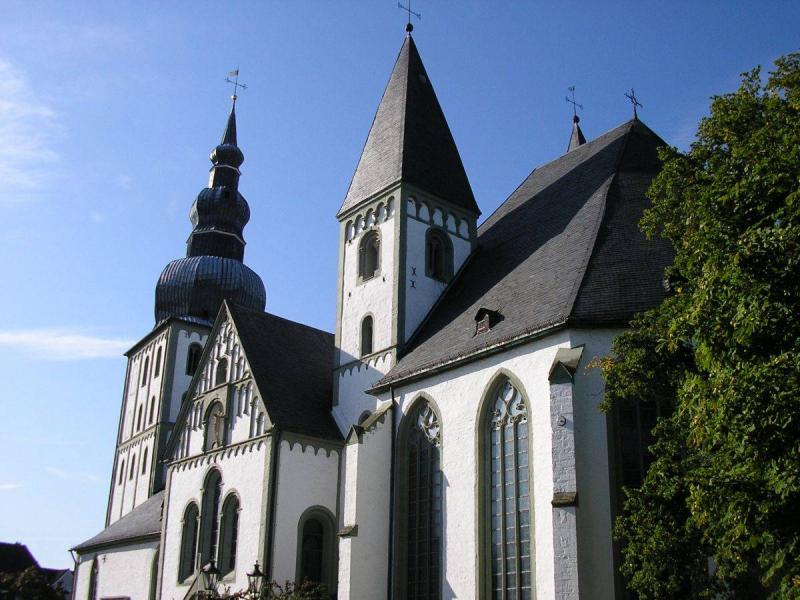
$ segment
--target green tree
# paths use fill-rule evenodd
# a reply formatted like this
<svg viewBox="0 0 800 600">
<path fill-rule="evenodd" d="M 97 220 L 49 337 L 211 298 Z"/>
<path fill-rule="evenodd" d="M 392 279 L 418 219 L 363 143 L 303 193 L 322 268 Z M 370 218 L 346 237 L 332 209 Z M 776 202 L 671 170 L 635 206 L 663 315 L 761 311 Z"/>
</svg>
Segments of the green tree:
<svg viewBox="0 0 800 600">
<path fill-rule="evenodd" d="M 64 600 L 65 595 L 62 589 L 53 587 L 36 567 L 30 567 L 24 571 L 19 573 L 0 574 L 0 599 L 5 600 Z"/>
<path fill-rule="evenodd" d="M 651 453 L 654 459 L 640 488 L 627 490 L 623 514 L 614 528 L 623 545 L 623 572 L 640 598 L 800 598 L 800 239 L 800 52 L 777 59 L 775 69 L 763 83 L 759 68 L 743 75 L 739 90 L 712 99 L 710 114 L 700 122 L 696 140 L 685 154 L 673 148 L 662 150 L 663 169 L 647 193 L 653 202 L 641 223 L 648 236 L 663 236 L 672 242 L 676 258 L 667 275 L 673 293 L 661 306 L 636 318 L 629 331 L 616 338 L 613 357 L 601 361 L 607 384 L 607 408 L 624 403 L 660 402 L 673 410 L 656 425 Z"/>
</svg>

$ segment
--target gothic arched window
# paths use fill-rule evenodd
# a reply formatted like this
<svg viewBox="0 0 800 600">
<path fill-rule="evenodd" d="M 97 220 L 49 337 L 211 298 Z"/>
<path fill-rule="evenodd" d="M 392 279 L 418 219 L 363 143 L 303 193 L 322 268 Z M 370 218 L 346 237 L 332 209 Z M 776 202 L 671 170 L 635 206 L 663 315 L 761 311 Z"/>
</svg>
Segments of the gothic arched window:
<svg viewBox="0 0 800 600">
<path fill-rule="evenodd" d="M 404 568 L 401 579 L 406 591 L 402 596 L 411 600 L 422 599 L 439 599 L 441 594 L 442 503 L 442 476 L 440 468 L 441 428 L 439 417 L 429 402 L 423 400 L 408 416 L 403 451 L 403 497 L 401 501 L 403 507 L 405 542 L 401 549 Z"/>
<path fill-rule="evenodd" d="M 367 280 L 372 278 L 378 273 L 380 266 L 380 238 L 377 230 L 371 230 L 362 237 L 359 247 L 359 276 L 361 280 Z"/>
<path fill-rule="evenodd" d="M 322 507 L 313 507 L 306 510 L 300 518 L 298 524 L 298 535 L 296 579 L 300 582 L 305 580 L 326 585 L 328 593 L 335 597 L 336 577 L 336 553 L 335 522 L 332 514 L 326 509 Z"/>
<path fill-rule="evenodd" d="M 447 234 L 437 228 L 430 228 L 426 234 L 426 276 L 442 281 L 447 281 L 452 277 L 453 271 L 453 253 L 452 244 Z"/>
<path fill-rule="evenodd" d="M 182 533 L 180 550 L 179 569 L 178 577 L 180 581 L 184 581 L 194 572 L 196 551 L 197 546 L 199 511 L 197 505 L 193 502 L 185 509 L 182 525 Z"/>
<path fill-rule="evenodd" d="M 218 360 L 215 376 L 215 385 L 220 385 L 226 382 L 228 377 L 228 363 L 227 359 L 223 357 Z"/>
<path fill-rule="evenodd" d="M 143 407 L 141 404 L 138 408 L 137 413 L 137 424 L 136 428 L 137 432 L 141 430 L 142 428 Z"/>
<path fill-rule="evenodd" d="M 206 417 L 205 446 L 205 450 L 208 451 L 221 446 L 224 444 L 225 424 L 225 418 L 223 406 L 220 402 L 215 402 L 209 409 Z"/>
<path fill-rule="evenodd" d="M 368 315 L 364 317 L 361 324 L 360 341 L 360 351 L 361 357 L 373 353 L 373 317 Z"/>
<path fill-rule="evenodd" d="M 149 410 L 148 423 L 151 424 L 153 423 L 155 415 L 155 400 L 156 400 L 155 396 L 152 396 L 151 398 Z"/>
<path fill-rule="evenodd" d="M 145 359 L 141 374 L 141 386 L 143 387 L 146 385 L 148 376 L 149 368 L 149 357 L 145 358 Z"/>
<path fill-rule="evenodd" d="M 128 476 L 129 481 L 132 480 L 135 473 L 136 467 L 136 455 L 134 454 L 131 460 L 129 472 L 129 478 Z"/>
<path fill-rule="evenodd" d="M 526 403 L 521 393 L 508 379 L 504 379 L 492 388 L 482 419 L 482 482 L 480 488 L 485 495 L 482 499 L 484 529 L 482 533 L 484 550 L 482 572 L 484 597 L 495 599 L 515 598 L 528 599 L 533 597 L 532 509 L 530 500 L 529 429 Z"/>
<path fill-rule="evenodd" d="M 191 343 L 188 349 L 185 373 L 190 376 L 194 375 L 198 367 L 203 349 L 200 343 Z"/>
<path fill-rule="evenodd" d="M 143 452 L 141 463 L 141 473 L 144 474 L 146 473 L 147 465 L 148 452 L 148 448 L 145 448 Z"/>
<path fill-rule="evenodd" d="M 121 462 L 118 479 L 118 485 L 121 485 L 123 481 L 125 472 L 125 462 L 124 458 Z"/>
<path fill-rule="evenodd" d="M 225 501 L 223 505 L 220 531 L 220 535 L 218 568 L 223 575 L 231 572 L 235 568 L 238 539 L 239 518 L 240 504 L 238 497 L 232 494 Z"/>
<path fill-rule="evenodd" d="M 220 472 L 213 469 L 207 477 L 203 490 L 201 545 L 201 562 L 204 566 L 210 561 L 216 559 L 219 538 L 218 538 L 220 519 L 220 505 L 222 490 L 222 481 Z"/>
<path fill-rule="evenodd" d="M 156 356 L 154 364 L 154 377 L 158 377 L 160 375 L 162 358 L 162 349 L 160 346 L 157 350 Z"/>
</svg>

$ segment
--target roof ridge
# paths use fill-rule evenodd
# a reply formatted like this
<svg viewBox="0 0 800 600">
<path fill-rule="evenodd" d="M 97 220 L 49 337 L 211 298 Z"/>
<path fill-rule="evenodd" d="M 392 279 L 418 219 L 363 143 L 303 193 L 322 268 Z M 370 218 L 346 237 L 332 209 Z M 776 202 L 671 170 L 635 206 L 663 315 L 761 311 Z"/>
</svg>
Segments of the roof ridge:
<svg viewBox="0 0 800 600">
<path fill-rule="evenodd" d="M 632 130 L 637 120 L 633 119 L 626 123 L 627 129 L 623 135 L 623 142 L 615 161 L 612 173 L 598 189 L 603 191 L 601 213 L 595 224 L 594 230 L 591 237 L 591 243 L 587 245 L 585 255 L 581 265 L 580 276 L 576 278 L 569 300 L 565 308 L 565 314 L 562 315 L 564 319 L 568 319 L 573 311 L 577 297 L 585 279 L 588 267 L 596 248 L 598 233 L 606 218 L 608 202 L 608 193 L 618 176 L 618 172 L 626 151 Z M 589 144 L 584 144 L 582 148 Z M 580 147 L 574 150 L 579 150 Z"/>
</svg>

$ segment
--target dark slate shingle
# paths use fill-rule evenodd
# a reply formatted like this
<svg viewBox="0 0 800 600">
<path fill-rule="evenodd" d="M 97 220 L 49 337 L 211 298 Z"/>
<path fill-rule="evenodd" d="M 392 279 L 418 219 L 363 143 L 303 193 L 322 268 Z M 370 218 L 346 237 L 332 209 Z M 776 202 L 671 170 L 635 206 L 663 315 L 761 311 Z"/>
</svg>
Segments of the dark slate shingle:
<svg viewBox="0 0 800 600">
<path fill-rule="evenodd" d="M 123 543 L 129 540 L 152 536 L 160 536 L 164 495 L 164 491 L 160 491 L 138 506 L 95 536 L 76 546 L 72 549 L 80 552 L 96 547 Z"/>
<path fill-rule="evenodd" d="M 478 250 L 406 346 L 397 365 L 372 388 L 377 391 L 395 382 L 480 352 L 488 347 L 569 323 L 586 326 L 620 325 L 628 322 L 634 314 L 658 304 L 665 294 L 661 284 L 664 268 L 672 261 L 672 251 L 664 241 L 647 241 L 637 226 L 647 202 L 644 193 L 660 167 L 655 150 L 665 143 L 639 120 L 633 120 L 535 170 L 479 228 Z M 475 316 L 481 307 L 499 312 L 503 318 L 488 332 L 475 335 Z"/>
<path fill-rule="evenodd" d="M 402 47 L 381 100 L 344 202 L 338 214 L 342 215 L 376 193 L 390 185 L 402 180 L 443 199 L 476 215 L 480 213 L 451 132 L 412 37 L 408 35 Z"/>
<path fill-rule="evenodd" d="M 279 429 L 322 438 L 341 440 L 342 436 L 331 415 L 334 350 L 334 336 L 329 333 L 267 313 L 255 311 L 229 304 L 230 312 L 240 337 L 243 348 L 270 419 Z"/>
</svg>

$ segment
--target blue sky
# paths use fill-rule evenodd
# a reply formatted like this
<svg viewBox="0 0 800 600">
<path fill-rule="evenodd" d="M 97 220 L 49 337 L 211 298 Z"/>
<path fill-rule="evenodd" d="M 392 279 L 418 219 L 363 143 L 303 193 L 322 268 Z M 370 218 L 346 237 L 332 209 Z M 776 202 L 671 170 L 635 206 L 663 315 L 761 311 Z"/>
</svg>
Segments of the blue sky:
<svg viewBox="0 0 800 600">
<path fill-rule="evenodd" d="M 103 526 L 125 365 L 122 352 L 153 327 L 153 288 L 163 265 L 185 253 L 189 206 L 207 179 L 209 153 L 222 133 L 230 100 L 224 76 L 238 65 L 248 89 L 239 96 L 239 142 L 246 156 L 240 188 L 252 207 L 245 261 L 264 278 L 271 312 L 332 331 L 334 320 L 338 228 L 334 216 L 344 196 L 374 113 L 403 38 L 404 17 L 394 0 L 284 2 L 5 2 L 0 28 L 0 231 L 0 315 L 0 374 L 4 422 L 0 435 L 0 540 L 26 542 L 44 566 L 70 566 L 68 548 L 98 532 Z M 735 89 L 739 73 L 798 48 L 800 2 L 513 2 L 417 0 L 412 7 L 424 13 L 414 36 L 452 130 L 483 214 L 488 216 L 535 166 L 561 155 L 568 141 L 572 114 L 564 99 L 569 85 L 576 85 L 584 132 L 591 139 L 630 118 L 632 111 L 623 93 L 633 86 L 644 105 L 639 116 L 669 143 L 686 148 L 711 95 Z"/>
</svg>

